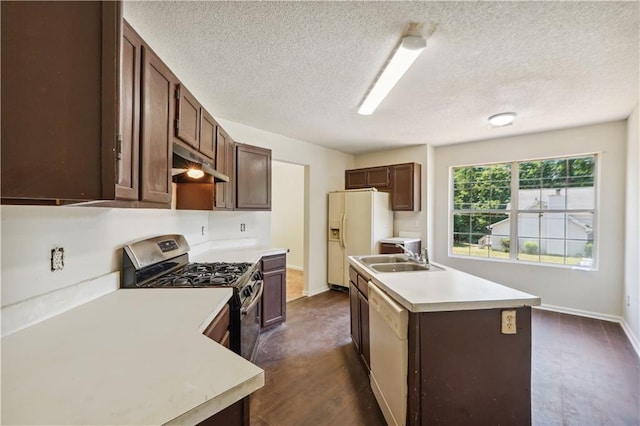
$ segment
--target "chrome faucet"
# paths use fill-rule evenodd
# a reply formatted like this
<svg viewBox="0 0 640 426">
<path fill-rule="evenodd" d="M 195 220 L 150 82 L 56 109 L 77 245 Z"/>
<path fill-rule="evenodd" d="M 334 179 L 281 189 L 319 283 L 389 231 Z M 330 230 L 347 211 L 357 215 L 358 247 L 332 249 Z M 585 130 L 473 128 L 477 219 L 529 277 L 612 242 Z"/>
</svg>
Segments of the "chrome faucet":
<svg viewBox="0 0 640 426">
<path fill-rule="evenodd" d="M 430 266 L 429 256 L 428 253 L 428 249 L 425 247 L 422 255 L 413 252 L 405 247 L 404 245 L 397 243 L 395 246 L 402 249 L 405 254 L 412 260 L 425 265 L 428 269 Z"/>
</svg>

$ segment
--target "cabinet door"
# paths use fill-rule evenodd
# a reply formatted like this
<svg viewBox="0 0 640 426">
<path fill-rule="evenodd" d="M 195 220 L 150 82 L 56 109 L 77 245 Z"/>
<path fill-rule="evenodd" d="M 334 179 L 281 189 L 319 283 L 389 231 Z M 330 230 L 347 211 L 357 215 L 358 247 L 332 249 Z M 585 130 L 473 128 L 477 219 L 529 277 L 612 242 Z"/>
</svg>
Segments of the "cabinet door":
<svg viewBox="0 0 640 426">
<path fill-rule="evenodd" d="M 263 272 L 264 288 L 261 306 L 261 324 L 263 328 L 275 325 L 284 322 L 286 317 L 286 269 L 280 269 L 278 270 Z"/>
<path fill-rule="evenodd" d="M 367 187 L 367 174 L 365 169 L 361 169 L 357 170 L 345 170 L 345 189 L 356 189 L 363 188 Z"/>
<path fill-rule="evenodd" d="M 236 209 L 259 210 L 271 210 L 271 150 L 242 144 L 236 144 L 236 184 L 235 205 Z"/>
<path fill-rule="evenodd" d="M 211 159 L 216 160 L 216 142 L 217 124 L 211 115 L 201 107 L 200 114 L 201 121 L 200 126 L 200 152 Z M 214 161 L 213 164 L 217 164 Z"/>
<path fill-rule="evenodd" d="M 360 334 L 360 322 L 358 290 L 356 286 L 353 282 L 350 282 L 350 314 L 351 334 L 353 342 L 356 347 L 357 352 L 360 353 L 360 347 L 361 343 Z"/>
<path fill-rule="evenodd" d="M 200 119 L 200 114 L 201 106 L 195 98 L 181 83 L 176 86 L 176 107 L 175 132 L 175 136 L 184 142 L 190 145 L 196 149 L 199 149 L 199 143 L 200 137 L 199 133 Z"/>
<path fill-rule="evenodd" d="M 413 163 L 395 165 L 391 167 L 391 183 L 392 189 L 391 198 L 392 210 L 397 211 L 419 211 L 421 208 L 420 179 L 420 165 Z"/>
<path fill-rule="evenodd" d="M 231 139 L 218 124 L 216 127 L 216 170 L 228 176 L 231 180 L 227 183 L 215 183 L 215 209 L 233 209 L 233 188 L 234 182 L 233 169 L 234 153 Z"/>
<path fill-rule="evenodd" d="M 117 152 L 116 198 L 122 200 L 138 200 L 139 194 L 139 164 L 140 120 L 140 94 L 142 41 L 126 22 L 123 26 L 121 73 L 120 124 Z"/>
<path fill-rule="evenodd" d="M 175 78 L 166 66 L 153 52 L 143 47 L 143 85 L 141 150 L 141 200 L 160 203 L 170 203 L 171 199 L 172 134 L 172 122 L 174 115 L 174 104 Z"/>
<path fill-rule="evenodd" d="M 119 53 L 122 20 L 121 2 L 1 2 L 0 36 L 2 69 L 1 76 L 1 193 L 2 199 L 61 200 L 86 200 L 115 199 L 116 152 L 116 134 L 118 130 L 117 80 L 120 60 Z"/>
<path fill-rule="evenodd" d="M 361 344 L 360 349 L 362 358 L 368 370 L 370 369 L 370 345 L 369 322 L 369 302 L 362 293 L 358 293 L 359 304 L 360 322 L 360 334 Z"/>
<path fill-rule="evenodd" d="M 375 187 L 381 189 L 390 187 L 389 171 L 389 167 L 376 167 L 367 169 L 367 187 Z"/>
</svg>

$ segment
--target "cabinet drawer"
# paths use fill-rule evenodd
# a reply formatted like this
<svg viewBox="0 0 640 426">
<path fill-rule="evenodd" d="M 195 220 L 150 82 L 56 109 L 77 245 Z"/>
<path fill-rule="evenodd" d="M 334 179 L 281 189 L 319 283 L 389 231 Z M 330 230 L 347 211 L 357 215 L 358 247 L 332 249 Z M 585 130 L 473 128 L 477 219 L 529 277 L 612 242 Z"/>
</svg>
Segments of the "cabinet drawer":
<svg viewBox="0 0 640 426">
<path fill-rule="evenodd" d="M 356 271 L 351 267 L 349 269 L 349 277 L 351 282 L 355 284 L 357 284 L 358 280 L 357 282 L 358 275 Z"/>
<path fill-rule="evenodd" d="M 262 272 L 280 269 L 284 269 L 286 266 L 286 255 L 282 254 L 282 255 L 267 256 L 262 258 Z"/>
<path fill-rule="evenodd" d="M 368 299 L 368 280 L 359 274 L 357 277 L 357 281 L 358 289 L 362 292 L 364 296 Z"/>
<path fill-rule="evenodd" d="M 228 303 L 218 314 L 204 332 L 206 336 L 219 343 L 221 343 L 225 337 L 226 334 L 228 334 L 230 313 Z"/>
</svg>

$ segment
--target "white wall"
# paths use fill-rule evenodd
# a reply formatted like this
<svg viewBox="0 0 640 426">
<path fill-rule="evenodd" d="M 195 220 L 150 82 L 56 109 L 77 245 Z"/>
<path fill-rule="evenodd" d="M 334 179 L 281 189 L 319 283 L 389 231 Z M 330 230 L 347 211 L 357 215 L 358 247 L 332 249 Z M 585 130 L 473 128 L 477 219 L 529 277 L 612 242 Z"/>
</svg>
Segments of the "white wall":
<svg viewBox="0 0 640 426">
<path fill-rule="evenodd" d="M 405 231 L 419 233 L 424 248 L 427 243 L 427 178 L 428 172 L 427 165 L 429 149 L 427 145 L 419 145 L 403 148 L 362 154 L 355 156 L 355 168 L 361 168 L 395 164 L 413 162 L 421 164 L 421 208 L 419 212 L 402 212 L 398 211 L 394 212 L 394 236 L 398 236 L 401 231 Z"/>
<path fill-rule="evenodd" d="M 308 166 L 305 170 L 305 225 L 304 238 L 306 246 L 304 264 L 305 276 L 304 295 L 312 295 L 327 290 L 327 206 L 328 192 L 344 188 L 344 170 L 354 167 L 354 157 L 351 155 L 251 127 L 242 124 L 221 119 L 216 119 L 235 141 L 272 149 L 272 159 L 279 161 Z"/>
<path fill-rule="evenodd" d="M 436 187 L 434 193 L 434 237 L 435 245 L 432 256 L 434 260 L 464 271 L 541 297 L 543 304 L 576 310 L 586 314 L 620 317 L 622 313 L 624 256 L 625 162 L 626 120 L 604 124 L 455 145 L 436 147 L 434 160 Z M 472 259 L 449 258 L 448 253 L 449 170 L 450 166 L 529 159 L 580 154 L 590 152 L 600 152 L 599 200 L 600 210 L 598 226 L 598 245 L 599 259 L 597 271 L 584 271 L 547 266 L 492 262 Z"/>
<path fill-rule="evenodd" d="M 627 331 L 630 331 L 635 339 L 636 349 L 640 349 L 640 224 L 640 111 L 638 104 L 628 119 L 627 153 L 626 198 L 626 221 L 624 286 L 623 317 Z M 629 306 L 627 306 L 627 296 L 629 300 Z"/>
<path fill-rule="evenodd" d="M 2 218 L 1 300 L 3 306 L 66 287 L 112 272 L 121 270 L 122 246 L 127 243 L 154 235 L 176 233 L 184 234 L 191 246 L 210 240 L 254 238 L 259 245 L 269 243 L 264 224 L 265 213 L 243 212 L 219 212 L 177 211 L 161 209 L 127 209 L 88 207 L 5 206 L 0 207 Z M 64 247 L 65 265 L 62 271 L 50 272 L 50 250 L 57 246 Z M 240 232 L 240 223 L 247 223 L 246 232 Z M 203 225 L 206 230 L 202 236 Z"/>
<path fill-rule="evenodd" d="M 303 166 L 277 161 L 272 161 L 272 191 L 271 232 L 271 245 L 275 247 L 282 247 L 290 249 L 287 255 L 287 266 L 302 270 L 304 262 L 304 186 L 305 170 Z"/>
</svg>

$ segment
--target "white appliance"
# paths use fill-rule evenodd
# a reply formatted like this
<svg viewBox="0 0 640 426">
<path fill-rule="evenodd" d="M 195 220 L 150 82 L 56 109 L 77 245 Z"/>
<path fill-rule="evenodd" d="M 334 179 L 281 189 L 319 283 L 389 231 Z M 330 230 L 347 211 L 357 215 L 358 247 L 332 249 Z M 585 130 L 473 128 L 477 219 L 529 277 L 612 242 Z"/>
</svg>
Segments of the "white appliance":
<svg viewBox="0 0 640 426">
<path fill-rule="evenodd" d="M 349 287 L 348 268 L 347 256 L 375 254 L 379 252 L 379 241 L 393 234 L 393 213 L 390 209 L 389 194 L 370 188 L 366 189 L 329 192 L 328 227 L 328 284 Z"/>
<path fill-rule="evenodd" d="M 407 398 L 408 342 L 408 311 L 393 300 L 371 282 L 369 282 L 369 319 L 370 341 L 370 381 L 372 390 L 388 425 L 406 425 Z"/>
</svg>

